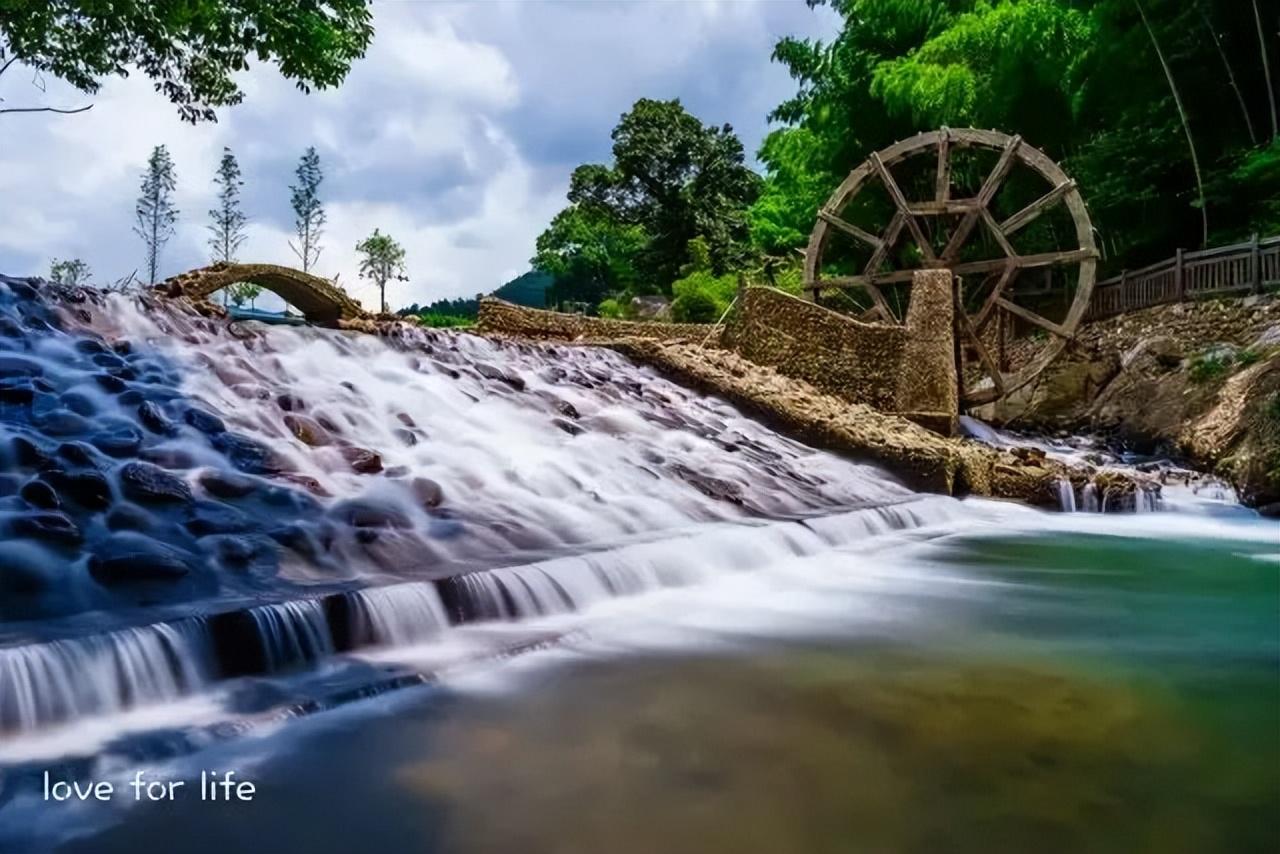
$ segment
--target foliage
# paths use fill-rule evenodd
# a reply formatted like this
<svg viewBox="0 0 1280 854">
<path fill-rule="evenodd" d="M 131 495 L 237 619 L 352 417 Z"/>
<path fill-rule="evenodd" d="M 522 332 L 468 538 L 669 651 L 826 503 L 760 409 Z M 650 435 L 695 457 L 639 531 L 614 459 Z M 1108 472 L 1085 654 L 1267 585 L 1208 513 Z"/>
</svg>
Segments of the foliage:
<svg viewBox="0 0 1280 854">
<path fill-rule="evenodd" d="M 416 318 L 419 324 L 425 327 L 436 328 L 466 328 L 474 326 L 476 322 L 475 316 L 468 316 L 445 314 L 434 312 L 425 312 L 416 314 Z"/>
<path fill-rule="evenodd" d="M 396 311 L 397 315 L 402 317 L 436 315 L 440 316 L 455 317 L 471 321 L 478 317 L 479 301 L 473 298 L 469 299 L 457 298 L 437 300 L 423 307 L 416 303 Z"/>
<path fill-rule="evenodd" d="M 1275 28 L 1256 24 L 1252 4 L 1225 0 L 1125 0 L 810 0 L 811 5 L 830 5 L 844 20 L 842 29 L 830 42 L 782 38 L 772 54 L 795 78 L 798 90 L 770 115 L 783 124 L 768 136 L 758 155 L 766 170 L 765 187 L 751 214 L 753 241 L 766 251 L 781 254 L 802 246 L 813 224 L 814 211 L 837 184 L 869 154 L 911 134 L 943 125 L 993 127 L 1019 134 L 1060 162 L 1082 188 L 1111 269 L 1133 268 L 1203 242 L 1201 214 L 1207 214 L 1210 243 L 1280 229 L 1280 133 L 1260 138 L 1273 109 L 1263 51 L 1279 54 Z M 1202 167 L 1207 210 L 1202 211 L 1186 133 L 1188 128 Z M 1158 44 L 1169 65 L 1167 75 L 1154 46 Z M 1184 126 L 1175 91 L 1188 118 Z"/>
<path fill-rule="evenodd" d="M 408 281 L 405 272 L 405 249 L 389 235 L 383 234 L 375 228 L 374 233 L 356 245 L 356 250 L 364 256 L 360 264 L 360 276 L 371 280 L 379 287 L 381 312 L 389 312 L 384 289 L 389 280 Z"/>
<path fill-rule="evenodd" d="M 712 271 L 708 247 L 702 238 L 697 238 L 689 243 L 690 261 L 682 269 L 683 276 L 672 284 L 674 298 L 671 305 L 672 319 L 678 322 L 714 323 L 728 308 L 736 296 L 738 278 L 736 274 L 730 273 L 718 276 Z"/>
<path fill-rule="evenodd" d="M 599 303 L 597 307 L 597 314 L 601 317 L 615 319 L 625 319 L 627 315 L 625 303 L 615 298 L 606 298 Z"/>
<path fill-rule="evenodd" d="M 548 273 L 536 269 L 522 274 L 500 286 L 497 290 L 493 291 L 492 296 L 517 304 L 537 308 L 544 308 L 547 304 L 547 292 L 554 283 L 554 278 Z"/>
<path fill-rule="evenodd" d="M 530 261 L 536 269 L 551 275 L 553 280 L 545 298 L 552 304 L 568 301 L 597 302 L 604 294 L 637 289 L 641 285 L 635 262 L 648 245 L 648 236 L 640 226 L 620 224 L 596 210 L 572 204 L 554 217 L 550 225 L 536 240 L 536 254 Z"/>
<path fill-rule="evenodd" d="M 247 219 L 240 206 L 240 189 L 243 185 L 240 169 L 236 159 L 229 148 L 224 147 L 222 156 L 213 181 L 217 189 L 218 206 L 209 211 L 211 222 L 208 228 L 211 234 L 209 245 L 212 250 L 212 260 L 230 263 L 235 261 L 235 254 L 246 238 L 245 229 Z"/>
<path fill-rule="evenodd" d="M 163 247 L 174 233 L 174 226 L 179 212 L 173 202 L 176 179 L 173 162 L 165 146 L 161 145 L 154 147 L 143 176 L 140 195 L 135 204 L 135 231 L 144 241 L 148 284 L 156 284 L 160 257 Z"/>
<path fill-rule="evenodd" d="M 253 308 L 257 297 L 261 294 L 262 288 L 255 284 L 247 282 L 242 282 L 231 285 L 227 290 L 227 294 L 232 304 L 238 307 L 242 307 L 246 301 L 250 304 L 250 308 Z"/>
<path fill-rule="evenodd" d="M 66 260 L 55 259 L 51 260 L 49 279 L 52 283 L 67 286 L 84 286 L 88 285 L 92 274 L 87 263 L 78 258 Z"/>
<path fill-rule="evenodd" d="M 323 179 L 319 158 L 314 146 L 309 146 L 304 153 L 295 172 L 298 183 L 290 186 L 291 194 L 291 206 L 295 215 L 296 244 L 291 241 L 290 248 L 301 259 L 303 272 L 309 272 L 321 253 L 320 239 L 327 216 L 318 195 L 318 189 Z"/>
<path fill-rule="evenodd" d="M 344 78 L 352 62 L 363 55 L 373 34 L 367 0 L 309 0 L 303 3 L 274 0 L 189 0 L 185 2 L 85 2 L 81 0 L 5 0 L 0 7 L 0 64 L 7 54 L 32 68 L 58 76 L 85 93 L 96 93 L 105 77 L 126 76 L 135 68 L 153 80 L 156 89 L 176 105 L 185 121 L 216 120 L 214 108 L 239 103 L 244 96 L 233 75 L 248 68 L 250 56 L 277 64 L 281 73 L 303 90 L 332 87 Z"/>
<path fill-rule="evenodd" d="M 1223 348 L 1217 348 L 1197 354 L 1189 360 L 1188 371 L 1188 377 L 1193 383 L 1202 384 L 1226 375 L 1237 362 L 1238 355 L 1232 350 Z"/>
<path fill-rule="evenodd" d="M 533 264 L 556 277 L 555 294 L 558 299 L 575 298 L 593 302 L 609 292 L 639 293 L 668 292 L 686 259 L 688 241 L 700 236 L 708 246 L 712 266 L 719 273 L 740 264 L 750 251 L 747 209 L 759 194 L 760 179 L 746 164 L 743 148 L 730 126 L 704 125 L 677 101 L 638 100 L 613 129 L 612 165 L 585 164 L 573 171 L 568 198 L 570 205 L 554 218 L 548 229 L 539 237 Z"/>
</svg>

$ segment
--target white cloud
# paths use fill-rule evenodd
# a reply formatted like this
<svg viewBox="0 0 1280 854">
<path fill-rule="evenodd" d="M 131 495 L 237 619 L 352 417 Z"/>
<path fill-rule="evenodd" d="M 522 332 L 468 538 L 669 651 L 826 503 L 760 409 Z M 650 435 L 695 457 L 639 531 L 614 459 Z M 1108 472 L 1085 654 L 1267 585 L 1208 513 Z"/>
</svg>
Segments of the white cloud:
<svg viewBox="0 0 1280 854">
<path fill-rule="evenodd" d="M 334 275 L 371 307 L 377 302 L 372 289 L 360 286 L 355 244 L 377 226 L 406 245 L 411 282 L 394 284 L 390 299 L 395 304 L 487 292 L 526 269 L 536 236 L 562 204 L 570 167 L 584 159 L 607 158 L 610 128 L 636 97 L 679 97 L 707 122 L 733 121 L 751 152 L 765 131 L 764 113 L 794 88 L 783 70 L 767 61 L 771 45 L 780 35 L 830 26 L 798 3 L 685 2 L 472 4 L 376 3 L 375 40 L 368 54 L 337 89 L 305 95 L 267 66 L 240 75 L 246 103 L 221 112 L 219 124 L 187 126 L 142 75 L 107 81 L 88 114 L 0 116 L 0 271 L 15 274 L 45 273 L 50 257 L 83 257 L 104 280 L 138 268 L 142 246 L 131 230 L 134 199 L 147 156 L 155 144 L 167 144 L 177 166 L 182 224 L 163 255 L 166 275 L 206 261 L 205 213 L 213 201 L 212 174 L 224 145 L 233 147 L 245 171 L 245 204 L 253 224 L 241 258 L 291 264 L 288 186 L 299 153 L 315 144 L 325 167 L 324 195 L 329 218 L 319 272 Z M 87 99 L 54 80 L 44 95 L 12 71 L 0 80 L 0 94 L 10 103 L 37 101 L 76 105 Z"/>
</svg>

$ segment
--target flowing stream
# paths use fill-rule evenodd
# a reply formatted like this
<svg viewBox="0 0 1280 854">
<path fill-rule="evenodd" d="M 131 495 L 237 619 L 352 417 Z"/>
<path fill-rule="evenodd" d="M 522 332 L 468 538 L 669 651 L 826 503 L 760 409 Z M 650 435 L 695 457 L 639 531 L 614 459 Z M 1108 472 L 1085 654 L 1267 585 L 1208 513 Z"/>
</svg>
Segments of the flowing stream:
<svg viewBox="0 0 1280 854">
<path fill-rule="evenodd" d="M 725 402 L 681 388 L 609 351 L 509 343 L 422 329 L 391 337 L 213 321 L 149 301 L 56 299 L 24 280 L 0 279 L 0 852 L 257 850 L 478 852 L 953 851 L 1275 851 L 1280 834 L 1280 531 L 1218 490 L 1169 485 L 1156 513 L 1047 513 L 1007 503 L 914 494 L 884 471 L 807 448 L 754 422 Z M 258 787 L 250 803 L 136 802 L 126 784 L 140 771 L 154 779 L 195 781 L 204 769 L 232 770 Z M 45 776 L 115 783 L 112 801 L 52 802 L 41 796 Z M 1097 497 L 1065 488 L 1063 510 L 1102 510 Z"/>
</svg>

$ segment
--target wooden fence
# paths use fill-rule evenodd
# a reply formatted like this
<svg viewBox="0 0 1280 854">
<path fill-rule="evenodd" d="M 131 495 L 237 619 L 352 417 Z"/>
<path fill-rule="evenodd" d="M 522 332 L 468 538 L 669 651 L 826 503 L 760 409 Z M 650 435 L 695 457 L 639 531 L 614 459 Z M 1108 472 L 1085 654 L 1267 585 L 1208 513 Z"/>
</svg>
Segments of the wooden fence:
<svg viewBox="0 0 1280 854">
<path fill-rule="evenodd" d="M 1093 321 L 1152 306 L 1213 296 L 1260 292 L 1263 288 L 1280 285 L 1280 236 L 1259 240 L 1255 235 L 1249 242 L 1193 252 L 1178 251 L 1173 258 L 1099 282 L 1095 287 L 1085 319 Z"/>
</svg>

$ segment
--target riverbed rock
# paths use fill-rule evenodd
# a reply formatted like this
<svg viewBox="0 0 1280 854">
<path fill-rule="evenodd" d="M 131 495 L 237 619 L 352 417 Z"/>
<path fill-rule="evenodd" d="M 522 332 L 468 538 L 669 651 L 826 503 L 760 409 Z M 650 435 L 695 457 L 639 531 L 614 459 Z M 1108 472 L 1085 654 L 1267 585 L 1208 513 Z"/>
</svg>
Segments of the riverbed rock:
<svg viewBox="0 0 1280 854">
<path fill-rule="evenodd" d="M 123 493 L 128 497 L 141 503 L 186 503 L 192 501 L 192 494 L 190 488 L 184 480 L 155 465 L 144 462 L 132 462 L 123 466 L 118 474 Z"/>
<path fill-rule="evenodd" d="M 138 418 L 145 428 L 154 433 L 165 436 L 174 434 L 178 427 L 168 416 L 160 405 L 154 401 L 146 400 L 138 406 Z"/>
<path fill-rule="evenodd" d="M 98 547 L 98 551 L 89 560 L 89 572 L 99 583 L 110 586 L 142 581 L 174 581 L 186 575 L 192 570 L 192 558 L 184 552 L 143 535 L 131 532 L 121 532 L 114 535 Z"/>
<path fill-rule="evenodd" d="M 37 508 L 49 510 L 57 510 L 60 506 L 60 501 L 54 488 L 44 480 L 34 479 L 24 484 L 19 491 L 19 495 L 30 505 Z"/>
<path fill-rule="evenodd" d="M 341 454 L 353 471 L 362 474 L 374 474 L 383 470 L 382 457 L 377 453 L 368 449 L 352 446 L 341 448 Z"/>
<path fill-rule="evenodd" d="M 19 514 L 10 520 L 10 527 L 15 535 L 44 541 L 72 545 L 78 544 L 83 539 L 78 527 L 66 514 L 52 511 Z"/>
<path fill-rule="evenodd" d="M 306 415 L 290 412 L 284 416 L 284 424 L 298 440 L 309 446 L 324 446 L 330 444 L 333 440 L 331 435 L 314 419 Z"/>
</svg>

